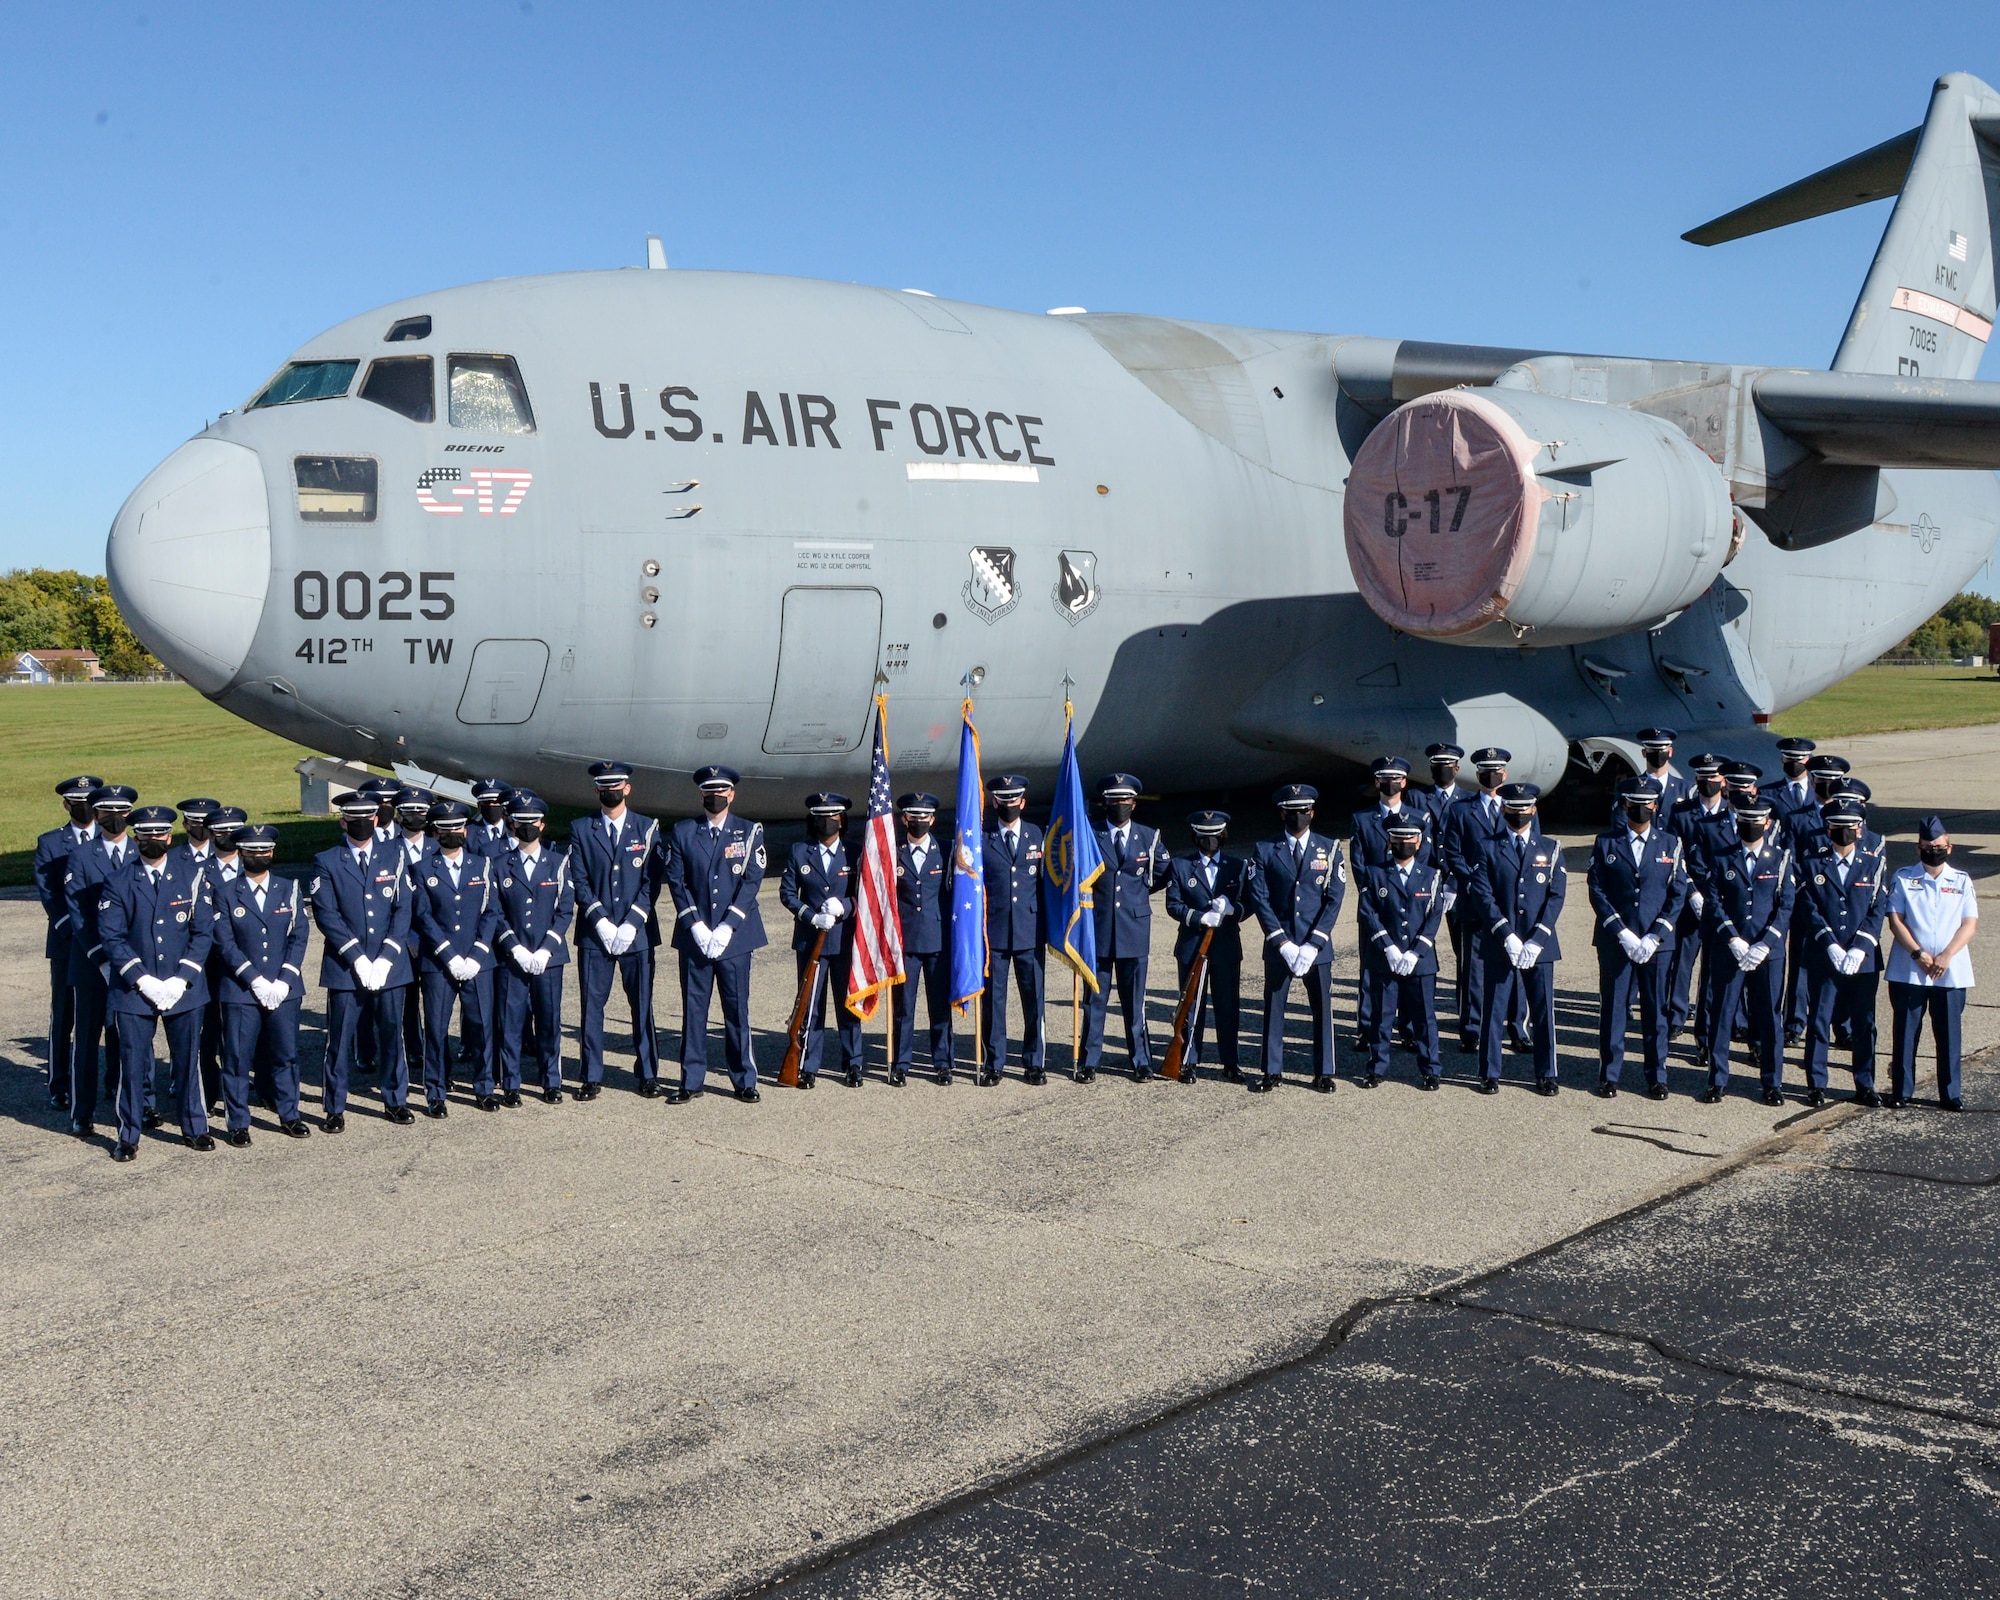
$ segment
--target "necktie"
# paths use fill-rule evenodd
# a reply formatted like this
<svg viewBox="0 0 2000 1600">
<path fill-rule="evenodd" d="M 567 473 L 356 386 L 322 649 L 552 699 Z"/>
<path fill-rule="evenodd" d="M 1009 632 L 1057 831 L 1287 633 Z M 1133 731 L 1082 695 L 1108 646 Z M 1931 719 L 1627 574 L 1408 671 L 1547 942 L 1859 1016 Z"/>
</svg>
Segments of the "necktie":
<svg viewBox="0 0 2000 1600">
<path fill-rule="evenodd" d="M 1017 859 L 1017 850 L 1018 834 L 1011 830 L 1003 831 L 1003 837 L 1006 843 L 1006 849 L 1010 861 Z"/>
<path fill-rule="evenodd" d="M 151 885 L 157 890 L 160 882 L 161 876 L 160 870 L 156 867 L 148 868 Z"/>
<path fill-rule="evenodd" d="M 1296 838 L 1293 843 L 1293 851 L 1295 871 L 1303 866 L 1305 851 L 1305 836 L 1301 835 Z"/>
</svg>

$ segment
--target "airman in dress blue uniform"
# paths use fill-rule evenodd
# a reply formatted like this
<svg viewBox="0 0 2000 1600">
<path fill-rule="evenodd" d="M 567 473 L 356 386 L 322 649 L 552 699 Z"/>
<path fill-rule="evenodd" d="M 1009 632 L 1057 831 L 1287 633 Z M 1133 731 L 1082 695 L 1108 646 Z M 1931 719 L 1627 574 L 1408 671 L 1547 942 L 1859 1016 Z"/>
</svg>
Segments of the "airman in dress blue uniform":
<svg viewBox="0 0 2000 1600">
<path fill-rule="evenodd" d="M 76 1000 L 70 1076 L 71 1131 L 84 1139 L 92 1136 L 99 1095 L 99 1045 L 105 1048 L 104 1081 L 117 1082 L 121 1059 L 116 1037 L 116 1014 L 110 1007 L 110 967 L 96 929 L 102 885 L 129 869 L 138 856 L 127 827 L 138 792 L 127 785 L 106 785 L 92 792 L 91 810 L 96 826 L 92 837 L 74 846 L 67 859 L 63 883 L 71 933 L 69 976 Z M 139 1089 L 143 1104 L 142 1127 L 158 1127 L 150 1071 Z"/>
<path fill-rule="evenodd" d="M 1833 788 L 1827 805 L 1837 801 L 1848 801 L 1860 806 L 1862 821 L 1860 842 L 1863 847 L 1879 854 L 1885 850 L 1884 836 L 1870 827 L 1867 818 L 1867 808 L 1872 800 L 1872 788 L 1863 780 L 1849 776 L 1841 779 Z M 1824 820 L 1826 805 L 1822 804 L 1822 815 Z"/>
<path fill-rule="evenodd" d="M 1443 826 L 1452 803 L 1459 795 L 1458 779 L 1464 756 L 1463 748 L 1451 742 L 1436 742 L 1427 746 L 1424 753 L 1429 766 L 1431 785 L 1426 789 L 1412 789 L 1407 792 L 1404 802 L 1414 809 L 1427 813 L 1431 819 L 1433 842 L 1441 842 Z M 1447 870 L 1446 879 L 1449 888 L 1450 875 Z"/>
<path fill-rule="evenodd" d="M 1703 943 L 1700 935 L 1708 843 L 1727 848 L 1734 838 L 1734 812 L 1724 794 L 1721 757 L 1705 751 L 1691 757 L 1688 764 L 1693 777 L 1691 789 L 1663 818 L 1666 829 L 1681 840 L 1683 865 L 1690 883 L 1676 925 L 1670 979 L 1667 1031 L 1670 1040 L 1692 1024 L 1697 1038 L 1706 1038 L 1705 1007 L 1693 978 Z"/>
<path fill-rule="evenodd" d="M 1851 1056 L 1855 1103 L 1870 1107 L 1878 1103 L 1875 1087 L 1875 1019 L 1878 994 L 1882 926 L 1889 902 L 1889 876 L 1884 855 L 1861 844 L 1862 808 L 1852 801 L 1834 800 L 1823 812 L 1823 828 L 1796 866 L 1799 890 L 1793 913 L 1794 926 L 1803 921 L 1810 928 L 1808 988 L 1811 1024 L 1805 1055 L 1808 1105 L 1822 1105 L 1829 1079 L 1828 1055 L 1836 1030 L 1845 1036 Z"/>
<path fill-rule="evenodd" d="M 1656 825 L 1659 788 L 1649 777 L 1630 777 L 1617 787 L 1625 821 L 1594 840 L 1588 878 L 1589 897 L 1596 918 L 1593 939 L 1599 965 L 1599 1097 L 1615 1098 L 1624 1060 L 1631 1001 L 1637 991 L 1649 1099 L 1667 1098 L 1669 993 L 1681 914 L 1690 889 L 1683 836 Z"/>
<path fill-rule="evenodd" d="M 1081 1077 L 1092 1078 L 1100 1066 L 1110 994 L 1115 985 L 1124 1022 L 1133 1081 L 1144 1081 L 1153 1075 L 1153 1060 L 1145 1010 L 1152 922 L 1151 896 L 1167 882 L 1172 861 L 1156 829 L 1132 820 L 1142 783 L 1130 773 L 1116 772 L 1102 778 L 1097 786 L 1106 824 L 1095 831 L 1104 869 L 1093 887 L 1097 987 L 1085 1000 L 1082 1035 Z"/>
<path fill-rule="evenodd" d="M 1739 839 L 1736 851 L 1719 853 L 1711 860 L 1704 919 L 1710 1030 L 1706 1046 L 1710 1081 L 1700 1098 L 1708 1104 L 1721 1101 L 1730 1073 L 1731 1020 L 1742 1000 L 1750 1039 L 1758 1058 L 1766 1105 L 1782 1105 L 1783 1040 L 1780 1017 L 1783 951 L 1797 890 L 1790 848 L 1767 837 L 1772 807 L 1761 795 L 1752 795 L 1735 806 Z"/>
<path fill-rule="evenodd" d="M 1445 875 L 1436 861 L 1423 859 L 1426 829 L 1413 810 L 1393 816 L 1383 825 L 1389 861 L 1357 867 L 1355 874 L 1360 941 L 1362 1012 L 1368 1020 L 1368 1063 L 1360 1083 L 1372 1089 L 1387 1075 L 1397 1019 L 1414 1017 L 1421 1088 L 1435 1091 L 1441 1072 L 1435 1010 L 1436 942 L 1443 924 Z"/>
<path fill-rule="evenodd" d="M 721 990 L 727 1064 L 737 1100 L 752 1103 L 760 1099 L 749 1009 L 750 955 L 767 942 L 756 899 L 767 865 L 762 826 L 731 815 L 738 774 L 722 766 L 707 766 L 694 775 L 701 792 L 704 817 L 675 823 L 664 870 L 676 915 L 673 943 L 678 955 L 684 1024 L 681 1084 L 667 1096 L 672 1103 L 685 1102 L 703 1091 L 707 1067 L 707 1017 L 712 988 Z"/>
<path fill-rule="evenodd" d="M 1319 1092 L 1333 1092 L 1335 1061 L 1331 999 L 1332 931 L 1346 890 L 1347 866 L 1339 842 L 1311 830 L 1318 791 L 1307 784 L 1290 784 L 1277 789 L 1273 801 L 1285 818 L 1285 835 L 1259 844 L 1247 884 L 1248 901 L 1264 936 L 1264 1021 L 1262 1070 L 1249 1082 L 1251 1092 L 1269 1092 L 1283 1075 L 1285 1005 L 1294 978 L 1304 982 L 1312 1020 L 1312 1087 Z"/>
<path fill-rule="evenodd" d="M 225 1018 L 220 998 L 228 972 L 219 931 L 209 959 L 207 976 L 210 999 L 205 1009 L 200 1048 L 203 1086 L 211 1119 L 226 1112 L 223 1072 Z M 209 881 L 218 900 L 223 888 L 241 875 L 242 867 L 238 851 L 238 837 L 248 822 L 247 813 L 240 807 L 218 806 L 209 816 L 207 826 L 212 852 L 209 858 Z M 265 1089 L 269 1087 L 269 1062 L 264 1063 L 260 1081 Z"/>
<path fill-rule="evenodd" d="M 834 1008 L 845 1080 L 849 1087 L 860 1087 L 864 1060 L 862 1021 L 845 1004 L 852 958 L 852 932 L 856 910 L 853 886 L 860 863 L 845 849 L 842 832 L 851 801 L 843 794 L 822 792 L 809 795 L 806 802 L 808 837 L 792 845 L 780 879 L 779 900 L 795 917 L 792 940 L 799 980 L 803 983 L 814 943 L 821 940 L 821 964 L 807 1022 L 808 1034 L 800 1062 L 799 1088 L 812 1089 L 822 1060 L 829 997 Z"/>
<path fill-rule="evenodd" d="M 1649 727 L 1640 731 L 1637 738 L 1644 767 L 1642 775 L 1651 779 L 1661 790 L 1656 815 L 1661 821 L 1669 817 L 1674 807 L 1694 789 L 1690 781 L 1674 770 L 1673 758 L 1678 736 L 1676 730 L 1663 727 Z M 1622 817 L 1613 816 L 1613 825 L 1622 822 Z"/>
<path fill-rule="evenodd" d="M 260 1061 L 269 1062 L 272 1094 L 282 1133 L 297 1140 L 310 1136 L 299 1106 L 298 1035 L 305 987 L 303 973 L 311 926 L 299 884 L 271 871 L 279 837 L 275 825 L 242 826 L 235 839 L 241 871 L 216 889 L 216 945 L 222 952 L 219 998 L 223 1021 L 223 1087 L 227 1121 L 226 1142 L 239 1147 L 250 1144 L 251 1081 Z"/>
<path fill-rule="evenodd" d="M 507 822 L 506 803 L 513 791 L 510 786 L 495 778 L 478 778 L 470 784 L 478 816 L 467 823 L 467 847 L 492 859 L 500 859 L 512 853 L 515 842 Z"/>
<path fill-rule="evenodd" d="M 1179 989 L 1184 993 L 1203 938 L 1210 933 L 1207 978 L 1200 1006 L 1191 1019 L 1192 1037 L 1183 1045 L 1182 1082 L 1194 1083 L 1202 1055 L 1207 1014 L 1213 1012 L 1218 1059 L 1224 1081 L 1242 1083 L 1239 1052 L 1242 953 L 1241 923 L 1251 914 L 1247 886 L 1250 865 L 1243 857 L 1225 852 L 1229 814 L 1218 810 L 1197 810 L 1186 819 L 1196 842 L 1195 852 L 1172 860 L 1165 901 L 1167 913 L 1177 926 L 1175 946 Z"/>
<path fill-rule="evenodd" d="M 1553 1097 L 1558 1091 L 1554 1025 L 1554 970 L 1560 956 L 1557 926 L 1566 896 L 1566 868 L 1559 842 L 1542 834 L 1536 820 L 1539 786 L 1526 782 L 1504 784 L 1498 791 L 1506 833 L 1482 844 L 1470 890 L 1484 944 L 1482 1014 L 1494 1019 L 1516 1008 L 1508 989 L 1518 989 L 1532 1051 L 1537 1094 Z M 1481 1036 L 1481 1093 L 1496 1093 L 1503 1060 L 1498 1027 L 1491 1027 Z"/>
<path fill-rule="evenodd" d="M 170 848 L 170 858 L 207 871 L 211 892 L 218 890 L 224 880 L 222 848 L 213 825 L 227 813 L 248 820 L 246 815 L 210 797 L 194 797 L 180 801 L 176 807 L 184 830 L 184 839 Z M 222 1078 L 222 1043 L 223 1019 L 219 995 L 224 969 L 219 943 L 212 944 L 206 974 L 208 999 L 203 1009 L 199 1048 L 202 1091 L 209 1115 L 221 1115 L 225 1109 Z M 233 877 L 236 870 L 232 859 L 227 876 Z"/>
<path fill-rule="evenodd" d="M 1894 1107 L 1914 1098 L 1916 1057 L 1925 1018 L 1931 1023 L 1940 1107 L 1948 1112 L 1963 1112 L 1961 1058 L 1963 1006 L 1974 979 L 1969 947 L 1977 925 L 1976 891 L 1972 877 L 1949 864 L 1952 843 L 1942 818 L 1932 814 L 1918 826 L 1919 862 L 1894 874 L 1885 922 L 1892 939 L 1887 967 L 1893 1028 L 1890 1091 L 1884 1102 Z"/>
<path fill-rule="evenodd" d="M 131 822 L 139 861 L 100 884 L 96 933 L 111 969 L 110 1004 L 117 1014 L 120 1080 L 116 1161 L 134 1159 L 145 1112 L 143 1086 L 152 1079 L 155 1019 L 164 1017 L 171 1068 L 170 1083 L 184 1145 L 201 1152 L 212 1151 L 198 1061 L 201 1015 L 207 996 L 204 968 L 214 939 L 214 906 L 206 869 L 169 856 L 174 816 L 172 808 L 152 805 L 133 812 Z"/>
<path fill-rule="evenodd" d="M 33 869 L 37 890 L 46 918 L 45 955 L 49 965 L 50 997 L 46 1090 L 51 1108 L 70 1108 L 70 1071 L 74 1046 L 75 990 L 70 977 L 71 915 L 64 889 L 69 853 L 95 835 L 95 823 L 90 808 L 90 794 L 104 785 L 101 778 L 86 775 L 65 779 L 55 786 L 69 816 L 64 825 L 38 835 Z"/>
<path fill-rule="evenodd" d="M 928 1011 L 930 1063 L 939 1084 L 951 1082 L 954 1048 L 950 991 L 950 950 L 949 927 L 954 863 L 949 845 L 932 834 L 940 801 L 934 794 L 915 792 L 901 795 L 896 803 L 906 836 L 897 853 L 897 905 L 903 943 L 905 981 L 894 988 L 890 1084 L 903 1085 L 912 1063 L 918 985 L 923 984 Z"/>
<path fill-rule="evenodd" d="M 1387 831 L 1388 823 L 1406 815 L 1418 819 L 1422 831 L 1417 858 L 1419 865 L 1433 865 L 1437 846 L 1435 813 L 1427 807 L 1418 807 L 1408 789 L 1409 763 L 1401 757 L 1378 756 L 1370 767 L 1378 798 L 1374 807 L 1353 814 L 1349 842 L 1350 865 L 1357 877 L 1364 867 L 1389 865 L 1393 861 Z M 1372 994 L 1364 976 L 1357 1007 L 1358 1046 L 1365 1050 L 1373 1048 Z M 1413 1011 L 1397 1019 L 1406 1042 L 1414 1044 L 1420 1020 Z M 1406 997 L 1414 995 L 1414 987 L 1399 986 L 1398 992 Z"/>
<path fill-rule="evenodd" d="M 465 842 L 470 810 L 463 802 L 445 798 L 432 805 L 428 818 L 435 833 L 435 848 L 417 865 L 413 887 L 413 936 L 415 940 L 418 994 L 425 1013 L 423 1073 L 427 1117 L 448 1116 L 447 1097 L 451 1086 L 450 1023 L 454 1004 L 459 1009 L 461 1038 L 473 1048 L 475 1105 L 484 1112 L 498 1109 L 495 1087 L 497 1039 L 494 974 L 499 926 L 498 864 Z"/>
<path fill-rule="evenodd" d="M 1443 863 L 1452 877 L 1456 898 L 1461 901 L 1468 896 L 1483 845 L 1502 836 L 1507 830 L 1496 793 L 1507 779 L 1508 750 L 1486 746 L 1471 754 L 1479 784 L 1478 793 L 1457 798 L 1448 814 L 1441 844 Z M 1512 1008 L 1507 1018 L 1487 1019 L 1483 1013 L 1485 937 L 1475 918 L 1465 921 L 1458 946 L 1457 1001 L 1461 1052 L 1477 1053 L 1486 1027 L 1507 1027 L 1517 1038 L 1525 1017 L 1516 986 L 1507 986 Z"/>
<path fill-rule="evenodd" d="M 1025 1083 L 1044 1084 L 1046 1043 L 1044 1032 L 1045 950 L 1041 940 L 1040 902 L 1044 832 L 1037 824 L 1024 819 L 1028 780 L 1021 774 L 1007 773 L 989 779 L 988 789 L 995 819 L 982 838 L 984 883 L 988 925 L 989 969 L 984 991 L 986 1051 L 978 1082 L 998 1084 L 1006 1066 L 1008 985 L 1010 971 L 1023 1014 L 1022 1059 Z M 1092 1070 L 1079 1064 L 1077 1079 L 1088 1080 Z"/>
<path fill-rule="evenodd" d="M 308 891 L 314 920 L 324 938 L 319 979 L 327 994 L 325 1061 L 322 1099 L 326 1132 L 343 1132 L 350 1080 L 358 1063 L 358 1036 L 365 1033 L 373 1040 L 386 1119 L 400 1125 L 415 1121 L 407 1107 L 408 1067 L 399 1023 L 413 977 L 408 951 L 414 900 L 402 850 L 393 839 L 385 843 L 376 838 L 377 802 L 369 796 L 349 791 L 333 798 L 346 836 L 342 843 L 317 855 Z"/>
<path fill-rule="evenodd" d="M 397 797 L 405 787 L 396 777 L 378 776 L 364 781 L 355 792 L 374 801 L 377 807 L 374 823 L 374 837 L 377 843 L 385 845 L 395 843 L 397 836 L 395 809 Z"/>
<path fill-rule="evenodd" d="M 638 1092 L 648 1098 L 659 1096 L 657 1045 L 652 996 L 659 927 L 656 910 L 663 859 L 658 822 L 629 811 L 632 769 L 621 761 L 600 761 L 587 768 L 599 800 L 599 814 L 572 824 L 568 848 L 572 889 L 576 901 L 574 928 L 580 997 L 580 1084 L 575 1097 L 586 1101 L 599 1095 L 604 1070 L 604 1010 L 615 974 L 622 985 L 631 1021 Z"/>
<path fill-rule="evenodd" d="M 542 1101 L 553 1106 L 562 1102 L 561 1015 L 563 969 L 567 964 L 566 936 L 575 913 L 567 852 L 550 847 L 544 839 L 547 811 L 543 800 L 526 790 L 515 790 L 508 801 L 508 815 L 518 845 L 513 854 L 493 869 L 501 873 L 496 896 L 497 922 L 492 943 L 497 961 L 496 1008 L 499 1019 L 498 1074 L 502 1105 L 517 1106 L 524 1075 L 523 1030 L 527 1017 L 534 1017 L 537 1047 L 534 1059 Z"/>
</svg>

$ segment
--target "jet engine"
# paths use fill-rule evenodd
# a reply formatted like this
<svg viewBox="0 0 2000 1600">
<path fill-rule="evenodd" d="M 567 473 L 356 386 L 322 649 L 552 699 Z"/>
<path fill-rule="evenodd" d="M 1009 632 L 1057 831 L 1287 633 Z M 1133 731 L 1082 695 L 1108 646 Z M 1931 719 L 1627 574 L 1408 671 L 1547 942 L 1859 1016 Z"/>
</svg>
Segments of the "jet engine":
<svg viewBox="0 0 2000 1600">
<path fill-rule="evenodd" d="M 1673 425 L 1637 411 L 1513 389 L 1489 388 L 1431 393 L 1400 406 L 1372 431 L 1353 460 L 1343 509 L 1346 550 L 1357 587 L 1374 611 L 1398 631 L 1438 641 L 1493 647 L 1573 644 L 1661 624 L 1705 592 L 1730 555 L 1734 514 L 1722 471 Z"/>
</svg>

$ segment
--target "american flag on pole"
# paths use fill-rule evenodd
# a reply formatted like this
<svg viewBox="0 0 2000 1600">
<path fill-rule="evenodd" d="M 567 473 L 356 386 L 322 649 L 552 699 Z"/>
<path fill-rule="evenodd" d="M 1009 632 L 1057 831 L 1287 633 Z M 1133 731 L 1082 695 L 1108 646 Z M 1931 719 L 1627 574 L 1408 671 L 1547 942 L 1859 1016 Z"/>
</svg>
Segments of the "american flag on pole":
<svg viewBox="0 0 2000 1600">
<path fill-rule="evenodd" d="M 886 733 L 886 697 L 878 694 L 866 825 L 856 900 L 857 907 L 846 1006 L 863 1021 L 873 1019 L 882 989 L 904 981 L 902 940 L 896 894 L 896 845 Z"/>
</svg>

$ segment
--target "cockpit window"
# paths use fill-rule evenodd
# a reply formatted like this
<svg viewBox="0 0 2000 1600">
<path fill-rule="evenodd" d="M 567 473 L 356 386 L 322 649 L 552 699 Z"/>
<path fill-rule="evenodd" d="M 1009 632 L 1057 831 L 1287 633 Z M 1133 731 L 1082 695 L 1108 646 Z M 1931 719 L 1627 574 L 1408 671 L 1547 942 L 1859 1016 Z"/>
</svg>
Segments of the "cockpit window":
<svg viewBox="0 0 2000 1600">
<path fill-rule="evenodd" d="M 384 342 L 420 341 L 429 337 L 432 331 L 432 319 L 430 315 L 425 314 L 398 320 L 389 329 Z"/>
<path fill-rule="evenodd" d="M 453 354 L 448 357 L 449 421 L 452 427 L 513 434 L 527 434 L 535 432 L 534 420 L 516 362 L 511 356 Z"/>
<path fill-rule="evenodd" d="M 252 409 L 338 397 L 346 394 L 359 364 L 356 360 L 290 362 L 245 408 Z"/>
<path fill-rule="evenodd" d="M 302 522 L 373 522 L 376 516 L 378 474 L 376 461 L 370 458 L 352 458 L 301 456 L 294 459 L 298 514 Z"/>
<path fill-rule="evenodd" d="M 372 363 L 359 391 L 360 398 L 376 403 L 418 422 L 428 423 L 434 421 L 433 362 L 430 356 L 379 358 Z"/>
</svg>

